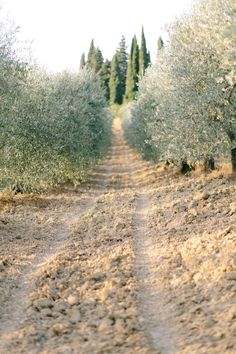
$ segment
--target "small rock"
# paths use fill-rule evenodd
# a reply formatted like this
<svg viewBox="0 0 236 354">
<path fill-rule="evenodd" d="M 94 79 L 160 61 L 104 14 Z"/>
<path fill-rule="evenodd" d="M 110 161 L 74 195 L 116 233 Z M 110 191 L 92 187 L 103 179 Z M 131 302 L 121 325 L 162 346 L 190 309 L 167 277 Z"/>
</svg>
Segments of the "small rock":
<svg viewBox="0 0 236 354">
<path fill-rule="evenodd" d="M 49 308 L 44 308 L 40 311 L 42 316 L 48 317 L 52 317 L 52 310 Z"/>
<path fill-rule="evenodd" d="M 198 272 L 194 274 L 193 277 L 194 280 L 197 284 L 202 278 L 202 277 L 201 273 Z"/>
<path fill-rule="evenodd" d="M 69 295 L 67 299 L 67 301 L 71 306 L 79 304 L 79 300 L 78 296 L 74 295 Z"/>
<path fill-rule="evenodd" d="M 61 323 L 56 323 L 58 324 L 54 324 L 51 329 L 52 333 L 56 335 L 58 335 L 64 332 L 65 332 L 66 328 L 65 324 Z"/>
<path fill-rule="evenodd" d="M 118 222 L 115 227 L 116 231 L 118 231 L 122 230 L 126 228 L 126 224 L 122 222 Z"/>
<path fill-rule="evenodd" d="M 193 297 L 192 302 L 196 303 L 194 304 L 199 304 L 203 302 L 204 301 L 204 297 L 200 295 L 197 295 Z"/>
<path fill-rule="evenodd" d="M 64 302 L 56 302 L 54 306 L 54 310 L 60 313 L 64 313 L 68 307 L 68 303 Z"/>
<path fill-rule="evenodd" d="M 102 272 L 98 272 L 94 273 L 91 277 L 91 280 L 99 281 L 103 280 L 106 276 L 106 274 Z"/>
<path fill-rule="evenodd" d="M 33 304 L 34 307 L 40 310 L 41 309 L 48 308 L 52 308 L 54 305 L 53 301 L 50 301 L 52 300 L 45 298 L 40 299 L 36 300 Z"/>
<path fill-rule="evenodd" d="M 210 194 L 207 192 L 203 192 L 201 196 L 201 199 L 206 200 L 210 197 Z"/>
</svg>

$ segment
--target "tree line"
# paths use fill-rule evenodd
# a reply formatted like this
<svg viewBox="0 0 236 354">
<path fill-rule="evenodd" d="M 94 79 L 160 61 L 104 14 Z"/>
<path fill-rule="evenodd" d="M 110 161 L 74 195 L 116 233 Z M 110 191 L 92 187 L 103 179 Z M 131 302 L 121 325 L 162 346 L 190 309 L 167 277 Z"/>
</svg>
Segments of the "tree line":
<svg viewBox="0 0 236 354">
<path fill-rule="evenodd" d="M 184 173 L 198 164 L 204 163 L 206 168 L 214 168 L 214 160 L 223 158 L 227 156 L 231 157 L 233 171 L 236 172 L 236 49 L 236 21 L 235 0 L 196 0 L 191 12 L 175 20 L 169 27 L 169 38 L 168 45 L 160 45 L 157 63 L 148 68 L 140 83 L 137 98 L 127 109 L 125 123 L 126 133 L 131 145 L 142 153 L 145 158 L 157 161 L 162 161 L 181 166 Z"/>
<path fill-rule="evenodd" d="M 1 18 L 0 23 L 0 98 L 1 102 L 0 109 L 0 189 L 7 188 L 16 192 L 26 192 L 38 190 L 45 190 L 60 183 L 70 182 L 76 185 L 84 180 L 90 170 L 104 154 L 110 143 L 111 129 L 111 116 L 107 108 L 107 104 L 99 81 L 94 72 L 85 68 L 77 73 L 70 73 L 66 72 L 50 75 L 35 66 L 21 60 L 16 49 L 20 44 L 17 40 L 17 29 L 10 26 Z"/>
<path fill-rule="evenodd" d="M 97 75 L 104 90 L 107 101 L 112 105 L 115 104 L 120 104 L 131 101 L 135 98 L 136 93 L 138 90 L 138 83 L 142 78 L 146 70 L 151 62 L 150 53 L 147 48 L 146 40 L 143 27 L 142 27 L 140 47 L 136 35 L 133 37 L 129 55 L 127 51 L 126 41 L 123 35 L 118 47 L 111 61 L 107 60 L 109 59 L 104 60 L 101 50 L 94 45 L 94 40 L 91 41 L 90 47 L 88 52 L 87 59 L 84 53 L 82 54 L 80 62 L 80 68 L 82 69 L 85 67 L 92 69 Z"/>
</svg>

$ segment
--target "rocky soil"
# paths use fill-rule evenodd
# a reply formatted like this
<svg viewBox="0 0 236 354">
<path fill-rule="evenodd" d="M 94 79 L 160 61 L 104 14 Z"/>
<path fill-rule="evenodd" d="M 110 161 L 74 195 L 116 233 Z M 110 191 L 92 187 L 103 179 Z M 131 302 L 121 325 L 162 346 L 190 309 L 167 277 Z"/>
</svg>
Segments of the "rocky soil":
<svg viewBox="0 0 236 354">
<path fill-rule="evenodd" d="M 124 140 L 119 118 L 114 120 L 113 144 L 105 161 L 101 163 L 91 176 L 89 183 L 78 188 L 66 186 L 45 195 L 0 195 L 0 354 L 30 354 L 157 353 L 197 353 L 236 353 L 236 183 L 225 168 L 207 175 L 196 171 L 191 177 L 182 177 L 176 170 L 155 166 L 141 160 L 139 156 L 130 150 Z"/>
</svg>

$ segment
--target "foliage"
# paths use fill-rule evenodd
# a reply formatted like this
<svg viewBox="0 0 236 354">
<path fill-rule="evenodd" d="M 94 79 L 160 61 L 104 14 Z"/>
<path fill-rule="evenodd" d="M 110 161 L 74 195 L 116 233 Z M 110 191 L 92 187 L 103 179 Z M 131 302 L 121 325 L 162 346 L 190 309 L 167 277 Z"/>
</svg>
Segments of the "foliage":
<svg viewBox="0 0 236 354">
<path fill-rule="evenodd" d="M 118 63 L 120 70 L 120 91 L 121 89 L 120 95 L 122 96 L 122 100 L 123 102 L 123 97 L 125 94 L 126 77 L 127 71 L 127 58 L 128 56 L 126 50 L 127 49 L 125 40 L 124 36 L 122 36 L 119 46 L 116 52 Z"/>
<path fill-rule="evenodd" d="M 111 62 L 108 60 L 106 60 L 103 64 L 99 73 L 98 77 L 102 87 L 104 91 L 105 97 L 107 101 L 108 103 L 110 99 L 110 91 L 109 84 L 111 72 Z"/>
<path fill-rule="evenodd" d="M 81 182 L 94 164 L 104 153 L 109 143 L 110 129 L 110 119 L 105 107 L 105 101 L 94 73 L 85 69 L 78 74 L 63 73 L 50 77 L 35 70 L 29 72 L 26 85 L 22 88 L 20 93 L 6 116 L 0 133 L 1 149 L 0 163 L 2 168 L 2 183 L 17 186 L 26 191 L 38 188 L 44 188 L 68 181 L 75 183 Z"/>
<path fill-rule="evenodd" d="M 85 59 L 85 55 L 84 52 L 81 56 L 80 63 L 80 69 L 83 69 L 85 67 L 86 63 Z"/>
<path fill-rule="evenodd" d="M 121 104 L 123 101 L 123 99 L 125 92 L 126 75 L 127 69 L 127 60 L 126 45 L 124 36 L 122 36 L 120 43 L 115 55 L 113 57 L 111 65 L 110 79 L 109 83 L 110 95 L 110 104 L 112 105 L 117 104 Z"/>
<path fill-rule="evenodd" d="M 76 183 L 83 181 L 90 169 L 103 154 L 109 145 L 111 121 L 110 115 L 107 110 L 104 96 L 94 72 L 86 69 L 80 70 L 79 74 L 65 73 L 50 76 L 35 67 L 29 67 L 18 58 L 16 47 L 16 39 L 17 29 L 11 28 L 0 22 L 0 98 L 1 102 L 0 111 L 0 187 L 6 186 L 21 191 L 27 191 L 47 188 L 56 184 L 69 181 Z"/>
<path fill-rule="evenodd" d="M 160 51 L 157 63 L 147 70 L 146 74 L 141 82 L 137 100 L 131 109 L 131 119 L 127 133 L 133 146 L 142 152 L 145 157 L 174 161 L 180 163 L 185 160 L 195 163 L 211 157 L 216 157 L 235 147 L 236 143 L 236 120 L 235 110 L 236 106 L 235 87 L 236 83 L 235 66 L 235 8 L 232 0 L 197 0 L 192 13 L 176 20 L 169 28 L 169 43 Z"/>
<path fill-rule="evenodd" d="M 87 59 L 87 62 L 85 62 L 84 54 L 82 55 L 80 63 L 80 68 L 86 67 L 91 69 L 97 73 L 100 82 L 105 94 L 107 101 L 109 101 L 111 105 L 117 104 L 121 104 L 125 101 L 132 101 L 135 97 L 138 87 L 138 83 L 150 63 L 150 52 L 147 51 L 145 35 L 144 34 L 144 30 L 142 27 L 141 42 L 141 46 L 139 47 L 136 36 L 133 37 L 129 58 L 127 52 L 126 53 L 127 48 L 125 39 L 123 35 L 111 62 L 108 60 L 103 61 L 103 56 L 100 49 L 95 47 L 94 40 L 91 41 Z"/>
<path fill-rule="evenodd" d="M 144 33 L 144 28 L 142 27 L 141 39 L 141 43 L 139 53 L 139 79 L 141 79 L 142 78 L 144 74 L 146 69 L 150 63 L 150 55 L 147 50 L 146 41 L 146 39 Z"/>
<path fill-rule="evenodd" d="M 161 35 L 158 39 L 157 44 L 157 53 L 159 53 L 160 49 L 161 51 L 164 46 L 164 43 L 162 38 Z"/>
<path fill-rule="evenodd" d="M 103 56 L 101 50 L 100 51 L 99 47 L 95 47 L 94 42 L 94 40 L 92 39 L 89 50 L 88 55 L 87 63 L 86 64 L 87 68 L 91 69 L 95 71 L 95 73 L 97 73 L 101 70 L 103 63 Z"/>
<path fill-rule="evenodd" d="M 135 98 L 135 94 L 138 88 L 138 84 L 139 76 L 138 78 L 139 70 L 139 48 L 136 36 L 134 36 L 132 40 L 131 49 L 130 54 L 128 60 L 127 74 L 126 81 L 126 86 L 125 97 L 126 101 L 131 101 Z"/>
<path fill-rule="evenodd" d="M 122 102 L 123 97 L 122 92 L 122 75 L 121 70 L 118 59 L 117 54 L 116 52 L 112 60 L 111 67 L 111 71 L 109 83 L 110 95 L 110 103 L 111 105 L 116 104 L 121 104 Z"/>
</svg>

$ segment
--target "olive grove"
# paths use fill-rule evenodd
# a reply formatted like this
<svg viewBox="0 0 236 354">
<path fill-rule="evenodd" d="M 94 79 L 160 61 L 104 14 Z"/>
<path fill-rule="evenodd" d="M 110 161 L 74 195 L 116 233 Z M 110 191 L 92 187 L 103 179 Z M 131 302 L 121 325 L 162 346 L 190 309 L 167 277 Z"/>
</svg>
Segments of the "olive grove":
<svg viewBox="0 0 236 354">
<path fill-rule="evenodd" d="M 109 144 L 111 121 L 110 113 L 107 111 L 105 98 L 95 73 L 89 70 L 84 69 L 76 73 L 64 73 L 52 75 L 47 74 L 35 66 L 26 65 L 18 56 L 15 44 L 16 38 L 16 29 L 11 29 L 2 22 L 0 26 L 0 98 L 1 102 L 0 111 L 0 187 L 14 188 L 19 191 L 28 191 L 47 188 L 56 184 L 70 181 L 76 184 L 84 179 L 91 168 L 105 152 Z"/>
<path fill-rule="evenodd" d="M 127 136 L 132 146 L 140 151 L 148 159 L 171 161 L 180 165 L 186 162 L 190 164 L 202 163 L 227 154 L 231 152 L 232 166 L 236 172 L 236 27 L 236 10 L 234 0 L 197 0 L 191 12 L 174 21 L 169 28 L 169 43 L 159 51 L 156 63 L 148 69 L 140 84 L 137 98 L 126 113 L 127 118 L 124 123 Z"/>
</svg>

